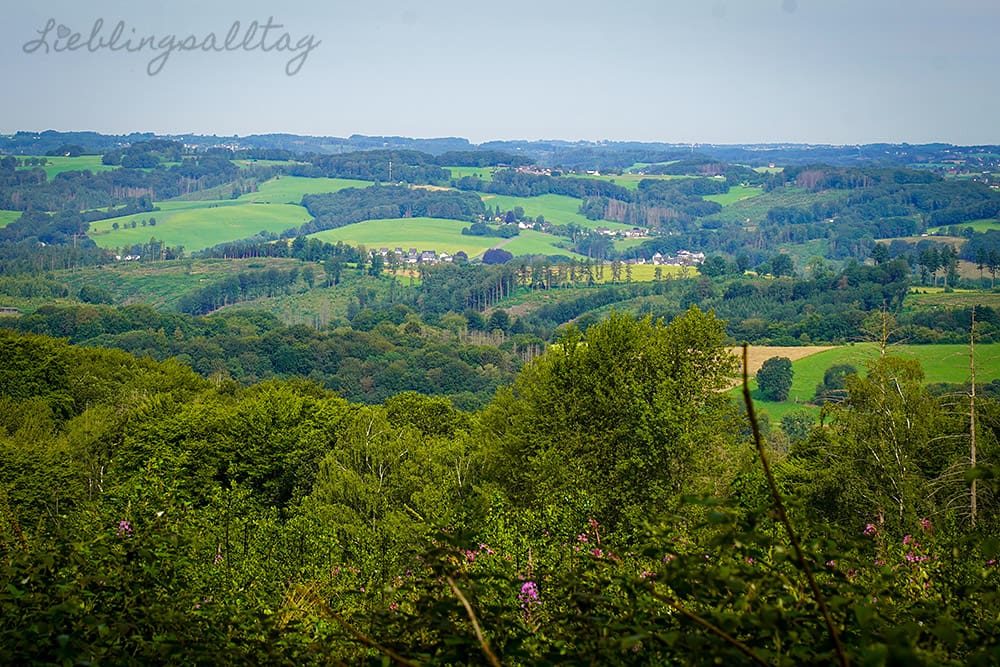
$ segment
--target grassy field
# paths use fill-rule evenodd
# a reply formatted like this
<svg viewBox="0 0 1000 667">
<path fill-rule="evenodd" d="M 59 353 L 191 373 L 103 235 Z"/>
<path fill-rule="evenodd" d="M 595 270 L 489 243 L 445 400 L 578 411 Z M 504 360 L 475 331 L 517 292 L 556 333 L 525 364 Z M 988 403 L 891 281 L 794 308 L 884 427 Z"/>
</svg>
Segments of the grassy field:
<svg viewBox="0 0 1000 667">
<path fill-rule="evenodd" d="M 417 217 L 413 218 L 371 220 L 313 234 L 309 236 L 330 243 L 342 242 L 354 245 L 363 244 L 369 249 L 401 247 L 405 251 L 415 247 L 418 251 L 429 250 L 452 253 L 463 250 L 471 257 L 478 256 L 488 249 L 503 243 L 506 239 L 461 235 L 461 229 L 470 225 L 467 221 Z"/>
<path fill-rule="evenodd" d="M 731 186 L 726 194 L 704 196 L 703 199 L 716 202 L 725 207 L 760 195 L 764 193 L 763 188 L 738 186 Z"/>
<path fill-rule="evenodd" d="M 964 229 L 968 227 L 972 227 L 977 232 L 981 233 L 992 230 L 1000 230 L 1000 219 L 994 218 L 992 219 L 982 219 L 968 222 L 957 225 L 960 229 Z M 934 234 L 943 231 L 947 231 L 949 226 L 937 227 L 928 228 L 928 234 Z"/>
<path fill-rule="evenodd" d="M 612 174 L 604 175 L 581 173 L 569 173 L 567 176 L 579 178 L 587 178 L 606 181 L 623 187 L 629 190 L 637 190 L 639 183 L 643 180 L 665 180 L 695 178 L 693 176 L 683 175 L 655 175 L 628 173 L 617 175 Z"/>
<path fill-rule="evenodd" d="M 313 178 L 289 176 L 282 176 L 260 184 L 258 192 L 245 194 L 236 200 L 241 202 L 262 203 L 300 204 L 303 196 L 307 194 L 316 194 L 329 193 L 352 187 L 363 188 L 371 186 L 372 182 L 351 179 L 329 178 Z"/>
<path fill-rule="evenodd" d="M 451 178 L 455 180 L 468 176 L 475 176 L 484 181 L 492 181 L 494 168 L 490 167 L 473 167 L 451 166 L 442 168 L 451 172 Z"/>
<path fill-rule="evenodd" d="M 770 209 L 778 206 L 785 207 L 808 207 L 815 203 L 833 201 L 848 197 L 849 193 L 845 191 L 835 191 L 811 192 L 799 187 L 784 187 L 774 191 L 763 193 L 758 196 L 740 200 L 728 205 L 719 213 L 711 216 L 707 219 L 738 223 L 743 223 L 748 217 L 752 224 L 758 224 L 766 218 L 767 213 Z"/>
<path fill-rule="evenodd" d="M 22 213 L 21 211 L 14 211 L 0 210 L 0 227 L 3 227 L 19 219 Z"/>
<path fill-rule="evenodd" d="M 943 288 L 924 287 L 912 287 L 904 302 L 906 308 L 922 309 L 951 308 L 966 308 L 974 306 L 986 306 L 994 308 L 1000 308 L 1000 293 L 990 291 L 972 290 L 955 290 L 951 292 L 945 292 Z"/>
<path fill-rule="evenodd" d="M 258 258 L 235 260 L 212 259 L 204 260 L 179 260 L 149 263 L 123 262 L 103 267 L 55 273 L 56 279 L 69 285 L 73 294 L 85 285 L 101 287 L 110 293 L 115 304 L 143 303 L 159 309 L 173 309 L 182 296 L 215 280 L 244 271 L 275 267 L 284 269 L 303 266 L 299 260 L 277 258 L 267 259 Z"/>
<path fill-rule="evenodd" d="M 48 161 L 45 167 L 41 167 L 45 170 L 48 180 L 52 180 L 57 175 L 64 172 L 88 170 L 92 172 L 110 171 L 118 168 L 114 166 L 102 165 L 102 155 L 86 155 L 77 157 L 66 157 L 56 156 L 44 158 Z M 38 167 L 19 167 L 19 169 L 32 169 Z M 14 156 L 21 159 L 29 156 Z"/>
<path fill-rule="evenodd" d="M 756 404 L 777 422 L 788 411 L 801 407 L 812 400 L 816 386 L 822 381 L 825 370 L 836 364 L 851 364 L 864 374 L 866 361 L 877 358 L 879 354 L 878 346 L 873 343 L 864 343 L 826 349 L 793 361 L 793 381 L 788 400 L 780 403 L 761 400 L 755 381 L 751 380 L 751 390 Z M 969 361 L 967 345 L 893 345 L 887 349 L 888 354 L 918 360 L 924 369 L 926 383 L 962 383 L 969 380 Z M 1000 377 L 1000 344 L 984 344 L 976 347 L 977 379 L 987 381 Z M 772 356 L 790 356 L 777 351 Z M 740 388 L 732 390 L 734 395 L 739 395 Z"/>
<path fill-rule="evenodd" d="M 88 235 L 101 247 L 112 248 L 146 242 L 153 236 L 170 246 L 183 246 L 186 252 L 193 252 L 224 242 L 253 236 L 262 231 L 278 233 L 309 221 L 311 217 L 303 207 L 289 204 L 254 204 L 229 201 L 225 202 L 163 202 L 160 211 L 139 214 L 92 223 Z M 155 217 L 157 225 L 125 229 L 123 223 L 145 219 Z M 119 223 L 120 229 L 112 229 L 115 223 Z"/>
<path fill-rule="evenodd" d="M 547 194 L 534 197 L 518 197 L 485 193 L 480 193 L 485 205 L 489 207 L 500 207 L 501 211 L 507 211 L 519 206 L 524 209 L 526 216 L 533 219 L 542 214 L 547 222 L 562 225 L 573 223 L 585 229 L 594 229 L 600 227 L 616 230 L 629 230 L 632 226 L 603 220 L 590 220 L 578 212 L 582 200 L 564 195 Z"/>
</svg>

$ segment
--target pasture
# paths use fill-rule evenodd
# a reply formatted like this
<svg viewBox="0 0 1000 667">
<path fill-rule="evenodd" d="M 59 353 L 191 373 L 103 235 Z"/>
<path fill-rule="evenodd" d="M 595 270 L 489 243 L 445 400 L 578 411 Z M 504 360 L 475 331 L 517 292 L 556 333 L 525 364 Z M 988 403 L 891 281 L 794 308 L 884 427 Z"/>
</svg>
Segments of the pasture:
<svg viewBox="0 0 1000 667">
<path fill-rule="evenodd" d="M 973 290 L 955 290 L 951 292 L 945 292 L 943 288 L 923 287 L 912 287 L 904 300 L 905 308 L 921 309 L 952 308 L 963 308 L 987 306 L 995 309 L 1000 308 L 1000 293 L 991 291 Z"/>
<path fill-rule="evenodd" d="M 703 197 L 704 200 L 717 202 L 724 207 L 761 195 L 765 191 L 761 188 L 755 187 L 731 186 L 726 194 L 712 195 L 707 195 Z"/>
<path fill-rule="evenodd" d="M 451 178 L 455 180 L 468 176 L 474 176 L 484 181 L 492 181 L 494 169 L 493 167 L 476 167 L 454 166 L 442 167 L 451 172 Z"/>
<path fill-rule="evenodd" d="M 796 348 L 756 348 L 755 354 L 765 359 L 771 356 L 786 356 L 793 360 L 793 380 L 788 399 L 780 403 L 761 400 L 755 382 L 751 377 L 751 390 L 756 404 L 775 421 L 789 411 L 812 401 L 816 386 L 822 381 L 825 371 L 833 365 L 842 364 L 852 364 L 861 374 L 865 373 L 865 362 L 875 359 L 879 356 L 879 347 L 874 343 L 863 343 L 818 350 L 814 353 L 796 359 L 786 352 Z M 924 372 L 926 383 L 963 383 L 969 380 L 969 351 L 966 345 L 893 345 L 887 348 L 887 354 L 919 361 Z M 977 379 L 987 382 L 1000 376 L 1000 344 L 982 344 L 976 347 Z M 739 396 L 740 388 L 735 388 L 733 394 Z"/>
<path fill-rule="evenodd" d="M 19 219 L 22 213 L 21 211 L 14 211 L 0 210 L 0 227 L 3 227 Z"/>
<path fill-rule="evenodd" d="M 524 208 L 525 217 L 534 219 L 541 214 L 547 222 L 559 225 L 566 225 L 573 223 L 585 229 L 595 229 L 599 227 L 604 227 L 614 230 L 628 230 L 633 226 L 604 220 L 590 220 L 578 212 L 579 208 L 582 203 L 580 199 L 563 195 L 547 194 L 534 197 L 520 197 L 483 193 L 479 193 L 485 205 L 490 208 L 499 207 L 502 212 L 512 210 L 516 207 Z"/>
<path fill-rule="evenodd" d="M 170 246 L 183 246 L 186 252 L 201 250 L 224 242 L 251 237 L 263 231 L 277 234 L 287 229 L 297 227 L 312 218 L 303 207 L 289 204 L 257 204 L 225 201 L 221 202 L 163 202 L 160 206 L 162 210 L 100 221 L 92 223 L 88 234 L 100 247 L 115 248 L 148 242 L 152 236 Z M 141 220 L 156 219 L 156 226 L 141 226 Z M 133 220 L 137 222 L 136 228 L 130 228 Z M 112 228 L 116 222 L 120 229 Z"/>
<path fill-rule="evenodd" d="M 408 218 L 371 220 L 311 234 L 309 238 L 315 238 L 330 243 L 342 242 L 353 245 L 364 245 L 370 249 L 385 247 L 392 249 L 399 247 L 405 251 L 415 247 L 418 251 L 431 250 L 453 254 L 461 249 L 471 257 L 478 256 L 488 249 L 502 244 L 506 239 L 461 235 L 461 229 L 470 225 L 468 221 L 416 217 Z"/>
<path fill-rule="evenodd" d="M 351 179 L 331 178 L 314 178 L 290 176 L 281 176 L 260 184 L 257 192 L 244 194 L 235 201 L 246 203 L 281 204 L 301 204 L 302 197 L 307 194 L 319 194 L 336 192 L 343 189 L 352 187 L 363 188 L 371 186 L 372 182 Z"/>
<path fill-rule="evenodd" d="M 954 226 L 962 230 L 970 227 L 975 231 L 981 233 L 993 230 L 1000 230 L 1000 219 L 996 218 L 990 219 L 982 219 L 971 221 Z M 941 233 L 946 233 L 952 225 L 928 228 L 928 233 L 934 235 Z"/>
<path fill-rule="evenodd" d="M 85 155 L 76 157 L 51 156 L 44 158 L 48 161 L 45 166 L 41 167 L 46 172 L 47 180 L 51 181 L 54 177 L 63 172 L 88 170 L 94 173 L 113 170 L 119 168 L 114 166 L 102 165 L 102 155 Z M 32 169 L 40 167 L 18 167 L 18 169 Z M 22 159 L 31 156 L 13 156 Z"/>
<path fill-rule="evenodd" d="M 629 190 L 637 190 L 640 182 L 643 180 L 668 180 L 694 178 L 694 176 L 684 175 L 647 174 L 635 173 L 611 174 L 590 174 L 585 173 L 567 173 L 566 175 L 570 177 L 603 180 L 623 187 Z"/>
</svg>

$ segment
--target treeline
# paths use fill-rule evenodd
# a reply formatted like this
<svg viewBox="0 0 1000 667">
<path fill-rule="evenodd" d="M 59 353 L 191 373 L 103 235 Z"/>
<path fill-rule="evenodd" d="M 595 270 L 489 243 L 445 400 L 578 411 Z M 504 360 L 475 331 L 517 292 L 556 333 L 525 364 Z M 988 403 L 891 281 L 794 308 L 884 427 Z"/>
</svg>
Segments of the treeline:
<svg viewBox="0 0 1000 667">
<path fill-rule="evenodd" d="M 160 360 L 177 359 L 205 377 L 230 378 L 245 385 L 273 378 L 305 377 L 356 402 L 378 403 L 399 392 L 411 390 L 430 395 L 447 396 L 467 409 L 483 405 L 522 363 L 512 339 L 503 350 L 484 341 L 461 343 L 453 337 L 471 328 L 463 317 L 453 318 L 454 332 L 424 325 L 411 308 L 398 304 L 377 310 L 360 307 L 354 313 L 355 326 L 321 330 L 301 325 L 285 326 L 272 315 L 251 311 L 237 311 L 202 318 L 182 313 L 162 313 L 141 305 L 115 307 L 97 306 L 46 306 L 18 318 L 0 319 L 0 327 L 67 339 L 74 343 L 122 350 L 138 356 Z M 486 322 L 480 319 L 477 324 L 485 334 Z"/>
<path fill-rule="evenodd" d="M 547 194 L 565 195 L 578 198 L 593 197 L 606 197 L 626 201 L 630 199 L 629 191 L 623 187 L 600 179 L 579 178 L 527 173 L 520 172 L 512 169 L 505 169 L 494 172 L 491 181 L 485 181 L 473 176 L 467 176 L 457 180 L 455 185 L 459 190 L 485 192 L 495 194 L 517 196 L 537 196 Z"/>
<path fill-rule="evenodd" d="M 651 164 L 643 167 L 643 173 L 654 175 L 684 175 L 702 177 L 724 177 L 724 182 L 730 186 L 740 185 L 763 186 L 772 180 L 770 174 L 762 173 L 743 165 L 733 164 L 717 159 L 701 155 L 697 155 L 663 164 Z"/>
<path fill-rule="evenodd" d="M 402 150 L 370 150 L 335 155 L 313 156 L 308 165 L 298 165 L 291 168 L 289 173 L 296 176 L 346 178 L 388 183 L 403 182 L 415 184 L 447 185 L 450 180 L 450 173 L 439 165 L 433 156 L 418 151 Z"/>
<path fill-rule="evenodd" d="M 508 238 L 512 238 L 519 235 L 520 231 L 517 225 L 511 224 L 507 224 L 496 226 L 492 226 L 482 222 L 476 222 L 468 227 L 462 228 L 461 233 L 465 235 L 487 237 Z"/>
<path fill-rule="evenodd" d="M 366 188 L 347 188 L 334 193 L 310 195 L 303 196 L 302 204 L 315 219 L 299 228 L 299 234 L 304 235 L 327 229 L 332 229 L 367 220 L 418 217 L 426 217 L 476 221 L 486 212 L 481 198 L 474 194 L 443 190 L 432 190 L 393 185 L 377 185 Z"/>
<path fill-rule="evenodd" d="M 227 277 L 181 297 L 178 304 L 178 311 L 194 315 L 204 315 L 225 306 L 260 298 L 271 297 L 281 294 L 289 294 L 300 277 L 300 268 L 294 267 L 288 270 L 272 269 L 244 271 Z M 302 268 L 301 277 L 307 285 L 313 281 L 313 267 Z"/>
<path fill-rule="evenodd" d="M 141 197 L 151 201 L 167 199 L 228 183 L 236 179 L 241 171 L 225 157 L 201 154 L 184 158 L 179 164 L 147 170 L 122 168 L 96 173 L 85 171 L 62 172 L 48 182 L 42 169 L 24 171 L 0 170 L 0 208 L 9 210 L 62 211 L 78 211 L 124 205 Z"/>
</svg>

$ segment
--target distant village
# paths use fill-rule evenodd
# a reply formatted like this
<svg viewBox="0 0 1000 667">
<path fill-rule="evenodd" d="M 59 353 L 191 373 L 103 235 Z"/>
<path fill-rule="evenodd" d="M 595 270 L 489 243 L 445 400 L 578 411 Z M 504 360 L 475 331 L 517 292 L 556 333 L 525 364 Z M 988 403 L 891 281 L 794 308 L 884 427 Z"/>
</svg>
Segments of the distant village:
<svg viewBox="0 0 1000 667">
<path fill-rule="evenodd" d="M 400 246 L 390 250 L 386 247 L 381 247 L 375 252 L 380 256 L 390 265 L 402 266 L 407 265 L 430 265 L 469 261 L 468 255 L 463 251 L 459 251 L 453 255 L 446 252 L 439 253 L 432 249 L 422 251 L 412 247 L 405 251 Z M 623 264 L 637 265 L 674 266 L 681 266 L 694 267 L 703 263 L 705 259 L 704 253 L 681 250 L 674 255 L 665 255 L 658 252 L 653 254 L 649 261 L 642 257 L 624 260 Z"/>
</svg>

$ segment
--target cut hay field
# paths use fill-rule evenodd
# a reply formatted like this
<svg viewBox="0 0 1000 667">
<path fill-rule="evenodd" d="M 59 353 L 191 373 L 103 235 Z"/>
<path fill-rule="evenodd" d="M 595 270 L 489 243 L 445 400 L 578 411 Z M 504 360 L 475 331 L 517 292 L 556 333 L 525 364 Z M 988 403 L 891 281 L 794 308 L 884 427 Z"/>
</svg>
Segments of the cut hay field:
<svg viewBox="0 0 1000 667">
<path fill-rule="evenodd" d="M 582 200 L 564 195 L 547 194 L 534 197 L 519 197 L 486 193 L 478 193 L 487 207 L 500 207 L 501 211 L 513 210 L 516 206 L 524 209 L 525 216 L 533 219 L 540 215 L 544 216 L 545 220 L 553 224 L 564 225 L 574 223 L 585 229 L 595 229 L 599 227 L 604 227 L 614 230 L 628 230 L 633 226 L 604 220 L 590 220 L 578 212 Z"/>
<path fill-rule="evenodd" d="M 47 164 L 41 168 L 45 170 L 49 182 L 58 174 L 70 171 L 79 171 L 88 170 L 94 173 L 113 170 L 118 167 L 101 164 L 103 156 L 99 155 L 86 155 L 75 157 L 69 157 L 57 156 L 45 157 Z M 33 169 L 39 167 L 18 167 L 18 169 Z M 14 156 L 20 159 L 32 156 Z"/>
<path fill-rule="evenodd" d="M 726 194 L 712 195 L 707 195 L 703 197 L 704 200 L 713 201 L 718 203 L 724 207 L 758 196 L 764 193 L 763 188 L 738 186 L 731 186 Z"/>
<path fill-rule="evenodd" d="M 193 252 L 232 240 L 252 237 L 262 231 L 276 234 L 309 221 L 311 217 L 303 207 L 289 204 L 260 204 L 225 201 L 221 202 L 164 202 L 159 205 L 163 210 L 100 221 L 91 224 L 88 234 L 100 247 L 113 248 L 148 242 L 152 236 L 172 247 L 183 246 L 186 252 Z M 141 220 L 156 218 L 156 226 L 141 226 Z M 135 228 L 125 228 L 124 224 L 136 220 L 139 226 Z M 119 229 L 112 228 L 115 223 L 119 223 Z"/>
<path fill-rule="evenodd" d="M 751 348 L 753 355 L 760 363 L 773 356 L 784 356 L 792 359 L 793 381 L 788 400 L 779 403 L 762 400 L 756 386 L 756 382 L 751 379 L 751 391 L 756 403 L 775 421 L 790 410 L 800 407 L 812 400 L 816 387 L 822 380 L 826 369 L 837 364 L 852 364 L 863 374 L 865 370 L 864 362 L 877 358 L 879 354 L 878 346 L 874 342 L 828 348 L 812 348 L 814 352 L 795 358 L 794 350 L 811 348 Z M 892 345 L 887 350 L 888 354 L 916 360 L 921 363 L 927 383 L 967 383 L 969 376 L 968 347 L 963 345 Z M 976 347 L 977 379 L 986 382 L 1000 377 L 1000 344 L 984 344 Z M 732 393 L 739 396 L 740 389 L 736 388 Z"/>
<path fill-rule="evenodd" d="M 3 227 L 19 219 L 22 213 L 21 211 L 14 211 L 0 210 L 0 227 Z"/>
</svg>

